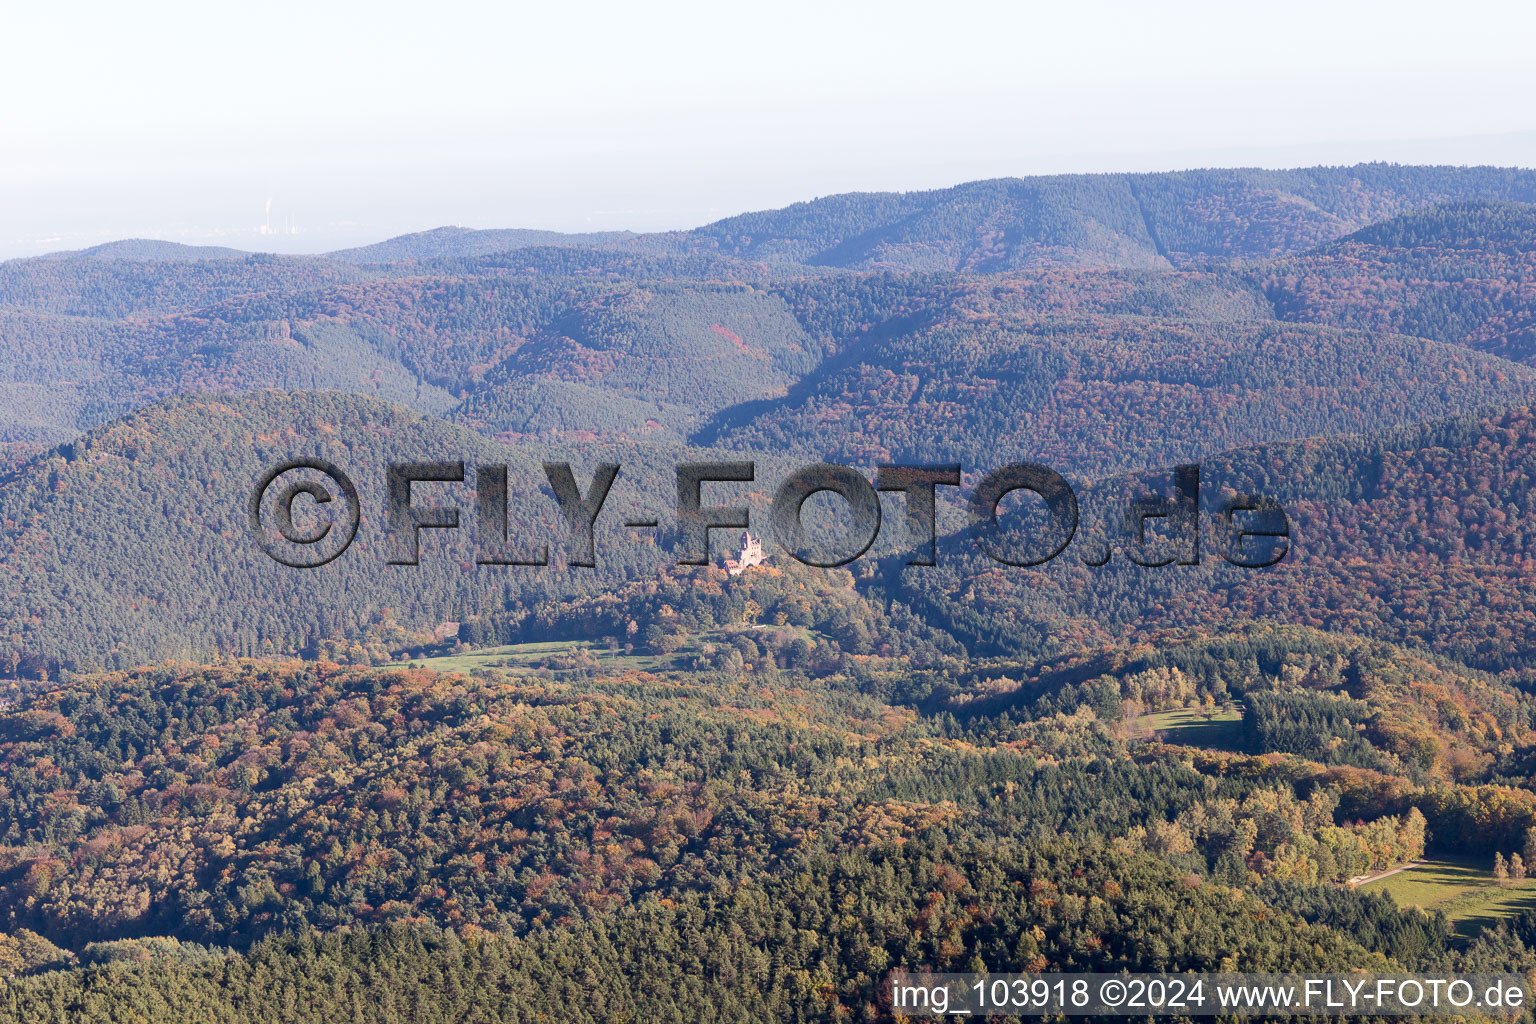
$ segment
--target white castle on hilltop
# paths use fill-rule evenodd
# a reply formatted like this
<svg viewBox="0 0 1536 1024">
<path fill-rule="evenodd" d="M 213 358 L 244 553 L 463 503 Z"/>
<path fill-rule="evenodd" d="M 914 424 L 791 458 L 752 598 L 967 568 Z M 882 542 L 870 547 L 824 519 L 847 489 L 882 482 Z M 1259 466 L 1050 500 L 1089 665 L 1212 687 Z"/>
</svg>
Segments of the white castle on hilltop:
<svg viewBox="0 0 1536 1024">
<path fill-rule="evenodd" d="M 765 563 L 767 557 L 764 553 L 761 543 L 748 532 L 744 532 L 741 539 L 742 547 L 739 556 L 735 559 L 727 558 L 724 563 L 726 571 L 732 576 L 738 575 L 747 569 Z"/>
</svg>

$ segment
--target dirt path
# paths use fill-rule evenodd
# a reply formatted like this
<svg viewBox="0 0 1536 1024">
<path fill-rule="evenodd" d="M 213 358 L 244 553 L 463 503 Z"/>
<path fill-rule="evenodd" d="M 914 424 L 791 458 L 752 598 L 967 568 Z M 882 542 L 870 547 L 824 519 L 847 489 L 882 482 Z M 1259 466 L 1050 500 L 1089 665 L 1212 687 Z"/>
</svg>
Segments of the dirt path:
<svg viewBox="0 0 1536 1024">
<path fill-rule="evenodd" d="M 1419 866 L 1417 862 L 1410 862 L 1397 867 L 1372 874 L 1351 877 L 1346 884 L 1355 887 L 1382 879 Z"/>
</svg>

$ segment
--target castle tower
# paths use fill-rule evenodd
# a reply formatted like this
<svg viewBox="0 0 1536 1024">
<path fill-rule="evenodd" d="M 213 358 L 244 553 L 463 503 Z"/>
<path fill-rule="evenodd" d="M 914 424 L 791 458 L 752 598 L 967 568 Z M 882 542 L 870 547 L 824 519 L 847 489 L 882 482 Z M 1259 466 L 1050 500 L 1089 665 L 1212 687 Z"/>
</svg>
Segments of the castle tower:
<svg viewBox="0 0 1536 1024">
<path fill-rule="evenodd" d="M 752 567 L 764 564 L 767 558 L 760 542 L 748 532 L 744 532 L 741 538 L 741 551 L 737 558 L 725 560 L 725 567 L 729 575 L 735 576 Z"/>
</svg>

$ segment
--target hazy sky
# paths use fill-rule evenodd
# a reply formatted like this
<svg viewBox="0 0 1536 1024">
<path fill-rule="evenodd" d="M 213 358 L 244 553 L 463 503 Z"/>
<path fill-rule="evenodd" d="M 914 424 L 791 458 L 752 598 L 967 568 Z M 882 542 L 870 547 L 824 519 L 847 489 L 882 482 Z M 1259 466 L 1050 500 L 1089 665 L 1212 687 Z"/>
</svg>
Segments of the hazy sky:
<svg viewBox="0 0 1536 1024">
<path fill-rule="evenodd" d="M 1536 165 L 1536 3 L 1295 2 L 849 3 L 388 3 L 20 3 L 0 5 L 0 259 L 132 236 L 286 251 L 319 251 L 444 224 L 572 230 L 684 228 L 738 212 L 849 190 L 930 188 L 983 177 L 1049 172 L 1393 160 Z"/>
</svg>

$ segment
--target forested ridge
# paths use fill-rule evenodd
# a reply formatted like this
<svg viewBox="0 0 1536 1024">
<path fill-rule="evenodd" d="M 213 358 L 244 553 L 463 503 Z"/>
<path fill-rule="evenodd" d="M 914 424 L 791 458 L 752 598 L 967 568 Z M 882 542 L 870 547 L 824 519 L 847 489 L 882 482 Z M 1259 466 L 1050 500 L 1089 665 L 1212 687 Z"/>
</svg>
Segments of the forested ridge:
<svg viewBox="0 0 1536 1024">
<path fill-rule="evenodd" d="M 938 565 L 918 587 L 912 569 L 890 568 L 912 582 L 912 606 L 962 639 L 972 651 L 1070 648 L 1084 637 L 1113 638 L 1125 629 L 1223 628 L 1255 619 L 1287 622 L 1403 642 L 1437 651 L 1470 665 L 1525 680 L 1533 620 L 1530 599 L 1529 465 L 1533 419 L 1527 407 L 1371 435 L 1274 443 L 1222 454 L 1202 462 L 1202 564 L 1148 569 L 1130 563 L 1127 553 L 1137 549 L 1116 516 L 1140 490 L 1135 476 L 1106 480 L 1079 495 L 1086 516 L 1107 516 L 1116 557 L 1099 569 L 1068 556 L 1032 570 L 1002 567 L 981 556 L 963 531 L 952 536 Z M 1227 539 L 1220 530 L 1223 502 L 1235 494 L 1265 494 L 1285 508 L 1290 533 L 1286 558 L 1260 571 L 1231 566 L 1220 556 Z M 1166 493 L 1166 473 L 1149 477 Z"/>
<path fill-rule="evenodd" d="M 1532 255 L 1536 250 L 1536 215 L 1530 205 L 1502 203 L 1456 203 L 1402 216 L 1365 229 L 1315 251 L 1275 263 L 1267 269 L 1261 281 L 1278 314 L 1284 318 L 1391 331 L 1433 338 L 1528 363 L 1536 353 L 1536 328 L 1530 314 L 1536 283 Z"/>
<path fill-rule="evenodd" d="M 1122 321 L 1128 315 L 1178 319 L 1171 330 L 1236 361 L 1249 358 L 1225 332 L 1231 320 L 1293 320 L 1364 329 L 1374 336 L 1290 333 L 1282 343 L 1324 376 L 1340 345 L 1376 369 L 1315 381 L 1323 390 L 1349 379 L 1363 394 L 1317 395 L 1317 401 L 1369 411 L 1354 423 L 1281 404 L 1256 439 L 1373 427 L 1464 410 L 1474 394 L 1434 394 L 1432 384 L 1466 376 L 1485 389 L 1508 368 L 1435 352 L 1402 352 L 1404 334 L 1524 360 L 1522 252 L 1517 222 L 1536 194 L 1528 172 L 1363 165 L 1355 168 L 1042 178 L 979 182 L 933 193 L 840 196 L 667 235 L 621 237 L 445 230 L 324 257 L 280 257 L 135 242 L 0 264 L 0 335 L 7 349 L 0 441 L 56 442 L 174 392 L 260 388 L 347 390 L 454 417 L 488 434 L 568 438 L 665 436 L 711 443 L 728 424 L 744 445 L 765 438 L 823 452 L 856 433 L 889 450 L 912 446 L 886 410 L 857 413 L 874 395 L 888 402 L 918 384 L 966 377 L 977 366 L 932 364 L 950 340 L 921 333 L 941 328 L 1019 336 L 1018 318 L 1079 317 L 1072 346 L 1108 349 L 1163 326 Z M 1080 417 L 1075 401 L 1109 401 L 1132 429 L 1149 408 L 1201 400 L 1206 375 L 1185 373 L 1177 352 L 1156 356 L 1160 372 L 1149 394 L 1094 394 L 1103 385 L 1090 373 L 1048 410 L 984 395 L 996 415 Z M 1392 215 L 1462 225 L 1393 236 L 1350 233 Z M 1017 442 L 987 421 L 956 425 L 944 443 Z M 801 438 L 773 419 L 829 416 L 820 433 Z M 755 404 L 814 395 L 813 408 L 767 405 L 768 422 L 752 425 Z M 1012 378 L 982 365 L 978 385 L 1009 387 Z M 1252 327 L 1249 343 L 1281 328 Z M 1153 457 L 1130 447 L 1123 459 Z"/>
<path fill-rule="evenodd" d="M 891 971 L 1536 971 L 1536 743 L 1533 278 L 1536 176 L 1520 169 L 1371 166 L 996 179 L 927 192 L 838 195 L 659 235 L 443 228 L 323 256 L 274 256 L 137 239 L 0 266 L 0 1021 L 888 1021 Z M 826 458 L 872 476 L 885 463 L 961 464 L 961 485 L 938 487 L 936 566 L 912 565 L 904 497 L 884 495 L 881 534 L 863 557 L 834 570 L 796 563 L 768 522 L 775 489 L 793 468 Z M 248 532 L 249 492 L 264 470 L 297 456 L 328 459 L 355 480 L 362 502 L 357 543 L 323 568 L 294 571 L 267 558 Z M 982 474 L 1029 459 L 1068 476 L 1081 513 L 1072 545 L 1049 565 L 1009 567 L 982 554 L 965 505 Z M 768 560 L 735 574 L 740 528 L 713 530 L 710 565 L 679 565 L 677 463 L 754 460 L 754 480 L 705 484 L 703 504 L 745 504 Z M 418 566 L 391 564 L 382 508 L 390 462 L 465 461 L 466 482 L 419 484 L 413 502 L 459 509 L 457 531 L 423 531 Z M 597 568 L 577 568 L 544 462 L 568 462 L 583 494 L 603 462 L 622 466 L 596 526 Z M 506 466 L 508 542 L 521 553 L 549 544 L 550 566 L 479 565 L 474 480 L 480 466 Z M 1263 569 L 1231 565 L 1227 508 L 1252 494 L 1277 502 L 1288 522 L 1285 558 Z M 1200 463 L 1199 564 L 1134 565 L 1191 548 L 1180 521 L 1126 518 Z M 1361 879 L 1415 862 L 1461 872 L 1465 892 L 1436 903 Z M 1009 498 L 995 543 L 1039 545 L 1038 507 Z M 805 506 L 818 536 L 837 535 L 820 498 Z"/>
</svg>

